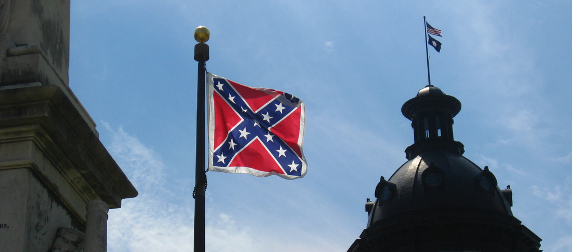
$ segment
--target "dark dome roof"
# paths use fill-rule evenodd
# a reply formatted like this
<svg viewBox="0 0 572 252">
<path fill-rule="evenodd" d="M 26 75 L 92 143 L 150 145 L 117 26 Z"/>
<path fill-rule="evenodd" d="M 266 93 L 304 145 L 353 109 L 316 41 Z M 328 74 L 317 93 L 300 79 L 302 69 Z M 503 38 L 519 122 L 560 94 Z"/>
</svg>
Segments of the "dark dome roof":
<svg viewBox="0 0 572 252">
<path fill-rule="evenodd" d="M 437 87 L 430 85 L 428 85 L 418 91 L 417 96 L 407 101 L 402 107 L 402 114 L 407 118 L 411 120 L 416 112 L 426 110 L 439 109 L 441 110 L 446 109 L 450 111 L 452 117 L 456 116 L 461 109 L 461 104 L 459 100 L 452 96 L 447 95 Z"/>
<path fill-rule="evenodd" d="M 494 213 L 506 216 L 512 216 L 510 205 L 497 185 L 496 178 L 487 168 L 483 170 L 465 157 L 446 151 L 429 151 L 421 154 L 402 165 L 392 176 L 388 181 L 381 181 L 376 190 L 378 201 L 372 210 L 368 225 L 381 220 L 397 218 L 409 215 L 428 214 L 433 214 L 445 211 L 458 211 L 458 215 L 468 215 L 485 212 Z"/>
<path fill-rule="evenodd" d="M 446 95 L 437 87 L 432 85 L 428 85 L 418 91 L 417 96 L 430 95 Z"/>
<path fill-rule="evenodd" d="M 400 216 L 427 214 L 438 214 L 443 211 L 458 211 L 460 215 L 486 212 L 498 214 L 505 216 L 512 216 L 509 202 L 498 187 L 496 179 L 486 166 L 484 170 L 461 155 L 464 151 L 462 143 L 455 141 L 452 132 L 453 117 L 461 110 L 461 102 L 454 97 L 447 95 L 435 86 L 428 85 L 417 93 L 416 97 L 409 100 L 402 106 L 402 114 L 411 120 L 415 135 L 415 143 L 406 149 L 408 161 L 399 168 L 387 182 L 383 177 L 376 189 L 377 202 L 371 212 L 369 224 L 382 220 L 396 218 L 400 220 Z"/>
<path fill-rule="evenodd" d="M 508 188 L 500 191 L 495 177 L 486 166 L 483 170 L 464 156 L 464 145 L 453 138 L 453 117 L 461 110 L 461 102 L 454 97 L 444 94 L 439 88 L 429 85 L 419 91 L 416 96 L 405 103 L 402 108 L 402 114 L 412 121 L 415 142 L 405 150 L 408 161 L 404 164 L 387 180 L 382 176 L 375 190 L 376 202 L 368 200 L 365 207 L 369 215 L 367 227 L 347 251 L 356 252 L 391 251 L 521 251 L 538 252 L 541 239 L 523 225 L 513 215 L 510 208 L 512 204 L 512 191 Z"/>
</svg>

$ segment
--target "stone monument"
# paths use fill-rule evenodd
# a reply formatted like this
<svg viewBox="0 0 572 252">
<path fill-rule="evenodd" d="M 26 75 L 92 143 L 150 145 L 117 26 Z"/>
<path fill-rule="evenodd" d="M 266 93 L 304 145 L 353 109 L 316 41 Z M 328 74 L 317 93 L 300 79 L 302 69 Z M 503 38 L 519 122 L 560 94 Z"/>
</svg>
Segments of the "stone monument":
<svg viewBox="0 0 572 252">
<path fill-rule="evenodd" d="M 10 252 L 33 251 L 87 251 L 100 252 L 106 250 L 106 224 L 108 208 L 121 208 L 121 199 L 137 197 L 137 191 L 99 140 L 96 125 L 69 87 L 68 70 L 69 64 L 70 0 L 0 0 L 0 251 Z"/>
</svg>

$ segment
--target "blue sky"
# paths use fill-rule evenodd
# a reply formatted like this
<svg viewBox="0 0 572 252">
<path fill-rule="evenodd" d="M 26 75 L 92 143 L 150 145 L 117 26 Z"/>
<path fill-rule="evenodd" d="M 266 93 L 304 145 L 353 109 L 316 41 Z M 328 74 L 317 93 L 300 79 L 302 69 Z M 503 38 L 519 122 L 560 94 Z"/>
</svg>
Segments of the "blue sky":
<svg viewBox="0 0 572 252">
<path fill-rule="evenodd" d="M 303 179 L 286 180 L 276 176 L 261 178 L 248 175 L 208 172 L 206 251 L 345 251 L 366 227 L 365 200 L 372 197 L 380 176 L 388 177 L 406 161 L 404 151 L 414 141 L 410 122 L 400 113 L 401 105 L 427 84 L 423 19 L 443 31 L 441 54 L 430 49 L 432 83 L 462 102 L 462 111 L 455 117 L 454 137 L 465 145 L 465 156 L 481 167 L 487 165 L 496 176 L 500 187 L 512 186 L 514 203 L 513 212 L 524 224 L 541 237 L 543 251 L 572 251 L 572 123 L 570 95 L 572 91 L 572 2 L 563 0 L 529 1 L 460 1 L 452 0 L 430 1 L 311 1 L 303 0 L 261 1 L 103 0 L 99 1 L 72 1 L 71 12 L 70 86 L 97 124 L 101 140 L 140 192 L 137 198 L 124 200 L 122 208 L 109 212 L 109 251 L 191 251 L 193 240 L 193 202 L 197 63 L 193 59 L 194 29 L 201 24 L 211 30 L 209 71 L 245 85 L 278 89 L 295 95 L 305 102 L 307 114 L 304 149 L 309 168 Z"/>
</svg>

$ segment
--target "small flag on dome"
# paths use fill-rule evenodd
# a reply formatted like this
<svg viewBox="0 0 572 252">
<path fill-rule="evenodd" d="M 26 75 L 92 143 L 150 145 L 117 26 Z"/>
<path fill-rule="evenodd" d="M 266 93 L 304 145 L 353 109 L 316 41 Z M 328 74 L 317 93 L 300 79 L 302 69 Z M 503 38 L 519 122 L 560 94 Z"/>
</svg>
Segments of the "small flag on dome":
<svg viewBox="0 0 572 252">
<path fill-rule="evenodd" d="M 429 35 L 428 38 L 428 44 L 434 47 L 434 49 L 438 52 L 440 52 L 441 48 L 441 42 L 440 42 L 432 37 L 432 36 Z"/>
<path fill-rule="evenodd" d="M 427 33 L 437 36 L 440 36 L 441 38 L 441 30 L 435 28 L 430 25 L 431 24 L 426 23 L 427 27 Z"/>
</svg>

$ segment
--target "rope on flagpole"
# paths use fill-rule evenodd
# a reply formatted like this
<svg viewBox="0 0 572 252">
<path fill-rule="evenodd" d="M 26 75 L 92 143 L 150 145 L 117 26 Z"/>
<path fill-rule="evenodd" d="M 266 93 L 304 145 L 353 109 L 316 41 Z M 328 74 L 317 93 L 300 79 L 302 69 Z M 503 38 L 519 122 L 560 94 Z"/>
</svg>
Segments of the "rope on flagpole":
<svg viewBox="0 0 572 252">
<path fill-rule="evenodd" d="M 200 180 L 204 181 L 204 190 L 206 193 L 206 190 L 208 186 L 207 178 L 206 173 L 208 170 L 204 172 L 204 174 Z M 193 199 L 196 199 L 197 185 L 195 185 L 192 195 Z"/>
</svg>

